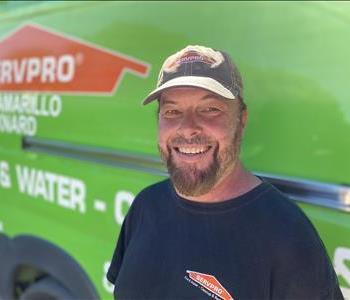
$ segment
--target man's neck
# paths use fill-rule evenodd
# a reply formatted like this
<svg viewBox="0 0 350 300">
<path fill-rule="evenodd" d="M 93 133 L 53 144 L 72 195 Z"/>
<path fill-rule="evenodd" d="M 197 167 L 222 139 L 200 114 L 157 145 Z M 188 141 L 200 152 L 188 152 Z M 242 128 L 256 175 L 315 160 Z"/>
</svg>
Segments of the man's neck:
<svg viewBox="0 0 350 300">
<path fill-rule="evenodd" d="M 243 165 L 238 161 L 232 171 L 228 174 L 221 180 L 207 193 L 203 195 L 199 196 L 187 196 L 183 195 L 177 191 L 178 194 L 182 197 L 192 201 L 209 203 L 220 202 L 235 198 L 249 191 L 261 183 L 261 180 L 248 171 L 244 169 Z"/>
</svg>

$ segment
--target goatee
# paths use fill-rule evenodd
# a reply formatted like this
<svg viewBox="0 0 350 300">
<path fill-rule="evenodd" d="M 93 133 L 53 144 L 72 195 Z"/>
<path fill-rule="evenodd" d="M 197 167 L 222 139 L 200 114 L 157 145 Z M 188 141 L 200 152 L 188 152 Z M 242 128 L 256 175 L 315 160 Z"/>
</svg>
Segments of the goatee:
<svg viewBox="0 0 350 300">
<path fill-rule="evenodd" d="M 188 166 L 178 167 L 175 163 L 172 157 L 172 153 L 171 151 L 169 157 L 167 160 L 167 166 L 172 182 L 180 194 L 187 196 L 199 196 L 207 193 L 214 186 L 217 181 L 220 165 L 217 158 L 218 147 L 216 147 L 215 151 L 214 149 L 213 161 L 207 168 L 203 170 L 199 169 L 193 164 L 189 164 Z"/>
<path fill-rule="evenodd" d="M 173 184 L 179 193 L 185 196 L 200 196 L 209 192 L 219 180 L 230 165 L 234 164 L 235 154 L 235 149 L 234 144 L 231 144 L 223 151 L 221 159 L 219 156 L 219 146 L 216 145 L 212 155 L 213 155 L 212 161 L 208 167 L 204 169 L 200 169 L 194 164 L 190 164 L 179 166 L 175 163 L 171 149 L 167 146 L 167 151 L 168 155 L 159 147 L 162 160 L 166 163 L 170 178 Z"/>
</svg>

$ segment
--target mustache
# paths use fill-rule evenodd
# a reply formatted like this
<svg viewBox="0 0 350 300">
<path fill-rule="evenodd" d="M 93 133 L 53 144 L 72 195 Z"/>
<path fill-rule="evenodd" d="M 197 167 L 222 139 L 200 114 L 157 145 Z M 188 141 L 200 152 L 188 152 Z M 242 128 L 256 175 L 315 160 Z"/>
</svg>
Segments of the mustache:
<svg viewBox="0 0 350 300">
<path fill-rule="evenodd" d="M 212 144 L 213 142 L 209 137 L 205 136 L 194 136 L 193 138 L 189 139 L 187 139 L 181 136 L 179 136 L 170 140 L 170 142 L 171 144 L 179 146 L 184 145 L 194 145 L 192 144 L 201 145 L 205 145 Z"/>
</svg>

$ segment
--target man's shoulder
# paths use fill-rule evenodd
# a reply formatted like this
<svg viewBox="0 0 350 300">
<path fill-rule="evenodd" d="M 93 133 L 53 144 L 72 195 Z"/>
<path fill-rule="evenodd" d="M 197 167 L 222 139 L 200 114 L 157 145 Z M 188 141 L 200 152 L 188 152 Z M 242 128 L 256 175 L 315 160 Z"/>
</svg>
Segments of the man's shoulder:
<svg viewBox="0 0 350 300">
<path fill-rule="evenodd" d="M 295 201 L 290 199 L 275 188 L 273 187 L 264 196 L 267 196 L 261 204 L 263 208 L 262 218 L 267 226 L 267 230 L 262 225 L 260 239 L 265 241 L 262 247 L 266 258 L 269 262 L 273 270 L 271 279 L 274 298 L 279 299 L 287 295 L 291 299 L 312 299 L 316 298 L 329 299 L 341 299 L 336 277 L 327 253 L 320 236 L 308 217 Z M 332 295 L 339 295 L 338 297 Z"/>
<path fill-rule="evenodd" d="M 169 179 L 165 179 L 165 180 L 155 183 L 146 187 L 139 192 L 136 196 L 134 201 L 133 206 L 139 206 L 143 207 L 148 206 L 153 206 L 157 205 L 158 202 L 163 202 L 164 204 L 163 198 L 167 198 L 171 196 L 170 185 L 171 184 Z"/>
<path fill-rule="evenodd" d="M 316 230 L 309 218 L 295 202 L 296 201 L 290 199 L 273 186 L 272 185 L 268 192 L 263 195 L 265 199 L 261 203 L 261 208 L 258 212 L 269 230 L 265 232 L 268 235 L 275 246 L 290 248 L 301 247 L 312 247 L 322 248 L 322 243 Z"/>
<path fill-rule="evenodd" d="M 261 212 L 268 215 L 272 220 L 280 220 L 282 217 L 284 221 L 290 221 L 294 223 L 297 220 L 301 219 L 306 221 L 308 219 L 298 205 L 292 200 L 270 183 L 264 183 L 270 187 L 263 192 L 260 196 L 262 201 L 260 201 L 261 208 Z"/>
<path fill-rule="evenodd" d="M 162 194 L 169 192 L 170 184 L 170 180 L 168 179 L 166 179 L 148 186 L 143 189 L 138 193 L 137 197 L 147 197 Z"/>
</svg>

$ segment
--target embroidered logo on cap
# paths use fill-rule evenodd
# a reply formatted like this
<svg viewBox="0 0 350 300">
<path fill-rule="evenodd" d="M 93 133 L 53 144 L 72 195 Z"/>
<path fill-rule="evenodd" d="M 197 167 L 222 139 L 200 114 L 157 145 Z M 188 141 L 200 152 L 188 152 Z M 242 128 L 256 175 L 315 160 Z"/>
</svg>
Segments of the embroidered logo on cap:
<svg viewBox="0 0 350 300">
<path fill-rule="evenodd" d="M 221 52 L 213 50 L 213 49 L 201 46 L 189 46 L 169 57 L 163 64 L 162 71 L 169 72 L 175 72 L 180 65 L 184 63 L 201 62 L 211 65 L 212 69 L 219 65 L 225 60 Z"/>
<path fill-rule="evenodd" d="M 213 49 L 201 46 L 188 46 L 180 51 L 168 57 L 164 63 L 159 74 L 158 82 L 157 86 L 161 85 L 163 80 L 163 74 L 164 72 L 168 73 L 172 73 L 177 72 L 179 67 L 183 64 L 190 63 L 198 63 L 196 62 L 204 63 L 210 66 L 210 68 L 214 68 L 220 65 L 224 61 L 224 57 L 221 52 L 213 50 Z"/>
<path fill-rule="evenodd" d="M 188 275 L 185 276 L 185 279 L 195 286 L 198 287 L 205 293 L 209 296 L 215 299 L 220 300 L 233 300 L 233 298 L 214 276 L 193 271 L 188 270 L 186 271 Z"/>
</svg>

